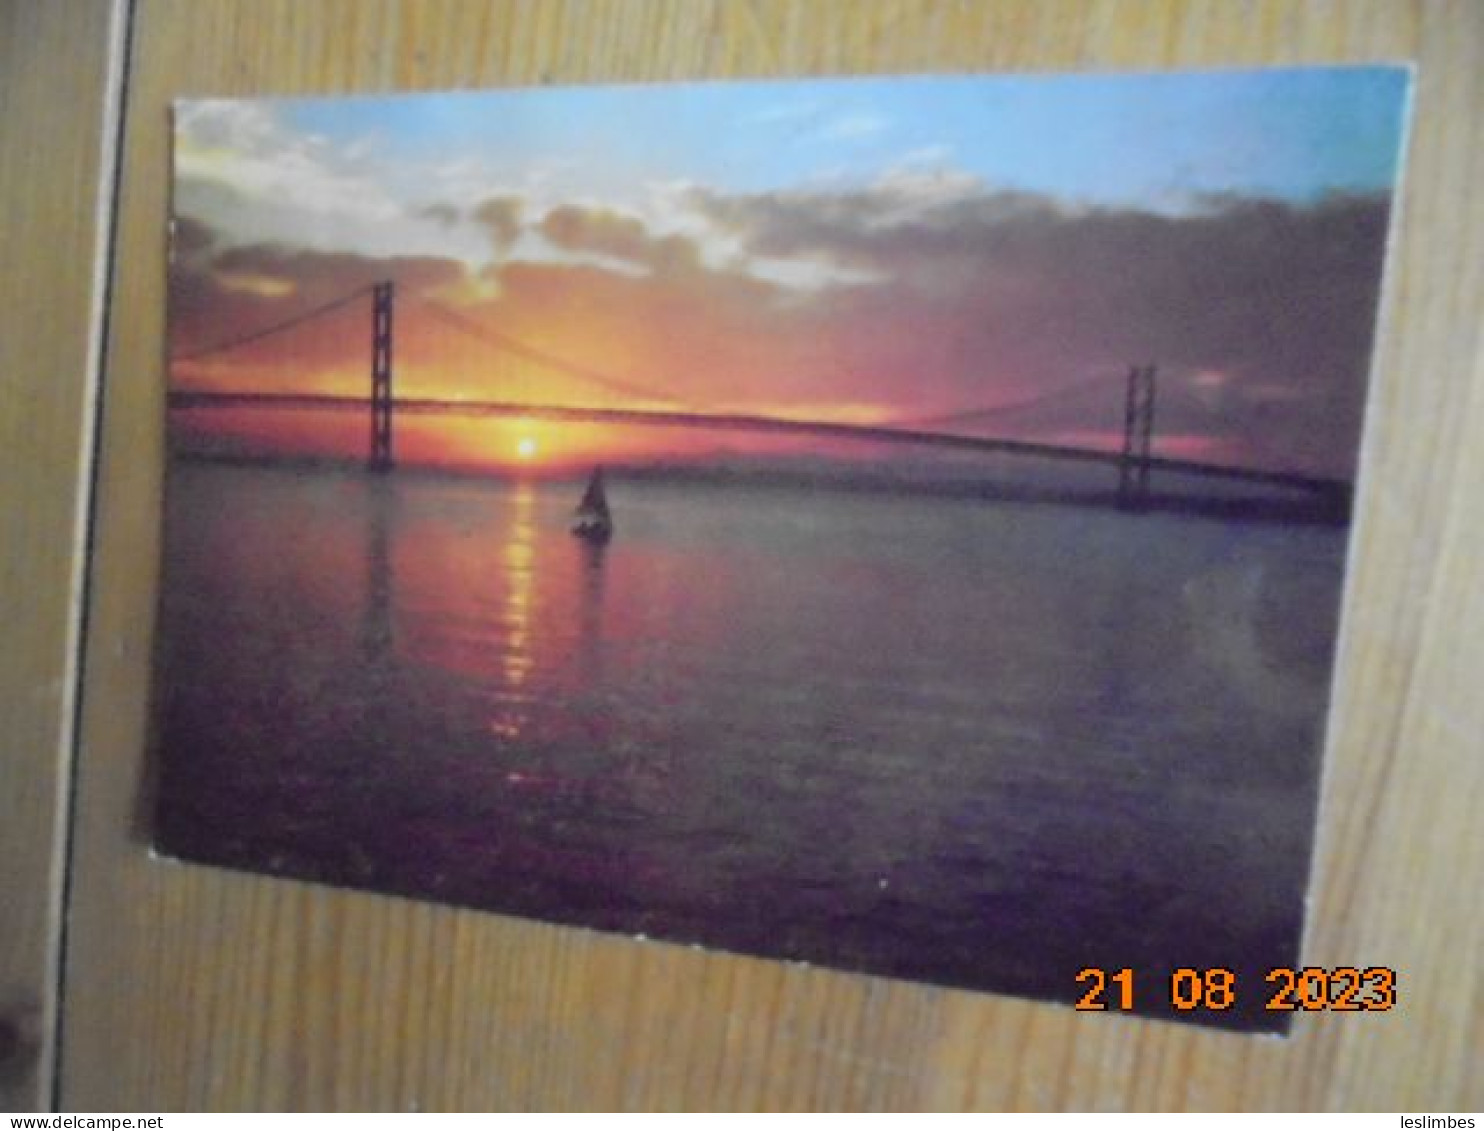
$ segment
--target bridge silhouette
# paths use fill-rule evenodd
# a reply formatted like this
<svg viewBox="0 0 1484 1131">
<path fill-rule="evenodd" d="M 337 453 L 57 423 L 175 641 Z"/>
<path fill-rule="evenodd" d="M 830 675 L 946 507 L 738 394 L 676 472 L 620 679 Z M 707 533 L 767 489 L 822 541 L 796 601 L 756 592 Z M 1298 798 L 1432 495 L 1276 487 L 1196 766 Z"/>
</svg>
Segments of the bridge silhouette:
<svg viewBox="0 0 1484 1131">
<path fill-rule="evenodd" d="M 370 382 L 367 397 L 258 389 L 169 392 L 168 407 L 180 410 L 244 409 L 369 414 L 370 424 L 367 467 L 377 473 L 394 469 L 395 420 L 402 417 L 516 418 L 564 423 L 607 423 L 772 434 L 791 434 L 999 454 L 1107 466 L 1117 471 L 1119 504 L 1136 509 L 1148 505 L 1152 471 L 1293 490 L 1333 504 L 1348 505 L 1352 485 L 1348 481 L 1282 470 L 1224 465 L 1153 454 L 1156 370 L 1152 364 L 1130 367 L 1123 386 L 1123 443 L 1116 451 L 946 430 L 1006 420 L 1053 403 L 1107 392 L 1111 383 L 1107 375 L 1080 379 L 1019 400 L 882 423 L 860 424 L 747 413 L 706 411 L 672 395 L 571 362 L 478 322 L 424 295 L 410 300 L 442 324 L 498 353 L 565 375 L 582 384 L 659 407 L 621 408 L 502 400 L 399 397 L 394 393 L 395 284 L 386 281 L 357 289 L 276 323 L 172 357 L 173 365 L 204 361 L 288 334 L 296 328 L 314 323 L 371 296 Z"/>
</svg>

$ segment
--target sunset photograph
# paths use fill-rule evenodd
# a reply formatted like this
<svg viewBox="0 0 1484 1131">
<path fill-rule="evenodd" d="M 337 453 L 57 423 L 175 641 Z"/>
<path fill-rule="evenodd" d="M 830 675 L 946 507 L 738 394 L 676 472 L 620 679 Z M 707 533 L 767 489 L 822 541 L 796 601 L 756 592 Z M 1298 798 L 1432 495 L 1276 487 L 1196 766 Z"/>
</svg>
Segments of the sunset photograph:
<svg viewBox="0 0 1484 1131">
<path fill-rule="evenodd" d="M 1267 971 L 1299 965 L 1324 739 L 1383 270 L 1404 141 L 1410 72 L 1380 66 L 1115 75 L 901 77 L 538 88 L 409 95 L 183 101 L 175 104 L 166 351 L 168 460 L 154 709 L 153 838 L 164 856 L 630 936 L 1090 1008 L 1088 971 L 1130 971 L 1142 991 L 1108 1008 L 1240 1030 L 1286 1032 L 1293 1014 L 1268 1007 Z M 1252 989 L 1228 1002 L 1188 1003 L 1183 972 L 1218 970 Z"/>
</svg>

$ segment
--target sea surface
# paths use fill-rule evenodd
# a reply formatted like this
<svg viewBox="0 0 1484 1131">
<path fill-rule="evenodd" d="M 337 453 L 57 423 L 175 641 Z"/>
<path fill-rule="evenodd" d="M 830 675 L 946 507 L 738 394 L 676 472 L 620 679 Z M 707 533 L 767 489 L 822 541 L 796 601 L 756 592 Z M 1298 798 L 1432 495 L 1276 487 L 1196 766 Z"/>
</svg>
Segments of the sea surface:
<svg viewBox="0 0 1484 1131">
<path fill-rule="evenodd" d="M 1167 1015 L 1172 968 L 1231 967 L 1240 979 L 1236 1009 L 1180 1015 L 1211 1024 L 1273 1029 L 1262 974 L 1298 957 L 1345 531 L 1083 507 L 843 491 L 609 479 L 617 535 L 602 549 L 573 538 L 566 527 L 583 484 L 179 462 L 170 470 L 157 691 L 157 844 L 180 857 L 663 939 L 977 989 L 1075 1001 L 1083 966 L 1136 969 L 1138 1011 Z"/>
</svg>

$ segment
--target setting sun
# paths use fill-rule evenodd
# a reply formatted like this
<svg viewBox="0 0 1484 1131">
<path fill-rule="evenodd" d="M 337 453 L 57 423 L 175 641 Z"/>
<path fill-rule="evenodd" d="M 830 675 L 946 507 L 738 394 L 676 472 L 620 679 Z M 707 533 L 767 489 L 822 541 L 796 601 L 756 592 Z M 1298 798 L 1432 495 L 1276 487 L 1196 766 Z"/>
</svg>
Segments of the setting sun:
<svg viewBox="0 0 1484 1131">
<path fill-rule="evenodd" d="M 537 444 L 534 438 L 527 436 L 523 436 L 517 441 L 516 448 L 516 452 L 518 457 L 523 460 L 531 460 L 537 454 Z"/>
</svg>

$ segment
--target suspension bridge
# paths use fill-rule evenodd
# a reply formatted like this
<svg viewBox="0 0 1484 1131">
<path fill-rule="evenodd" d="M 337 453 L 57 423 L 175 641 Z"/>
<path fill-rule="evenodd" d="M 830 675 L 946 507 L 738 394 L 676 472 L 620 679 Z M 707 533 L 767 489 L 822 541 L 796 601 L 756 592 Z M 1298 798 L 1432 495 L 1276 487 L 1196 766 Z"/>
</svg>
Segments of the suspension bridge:
<svg viewBox="0 0 1484 1131">
<path fill-rule="evenodd" d="M 401 417 L 509 418 L 560 423 L 603 423 L 811 436 L 979 452 L 1107 466 L 1117 472 L 1117 501 L 1134 510 L 1148 504 L 1152 472 L 1161 472 L 1284 489 L 1347 506 L 1352 487 L 1348 481 L 1274 469 L 1231 466 L 1157 455 L 1153 451 L 1156 393 L 1156 366 L 1136 365 L 1127 370 L 1122 389 L 1122 443 L 1118 450 L 1082 447 L 968 432 L 972 427 L 998 424 L 1054 403 L 1095 395 L 1106 398 L 1113 387 L 1107 375 L 1074 381 L 1027 398 L 914 419 L 865 424 L 736 412 L 707 411 L 675 396 L 571 362 L 483 324 L 425 295 L 410 300 L 434 321 L 492 352 L 650 407 L 616 407 L 546 403 L 534 400 L 459 399 L 397 396 L 394 389 L 397 301 L 395 283 L 387 281 L 358 289 L 272 324 L 172 357 L 175 368 L 261 347 L 302 327 L 314 327 L 370 298 L 369 387 L 366 396 L 253 389 L 170 392 L 167 403 L 172 410 L 254 409 L 366 414 L 369 420 L 367 467 L 377 473 L 395 468 L 395 421 Z"/>
</svg>

